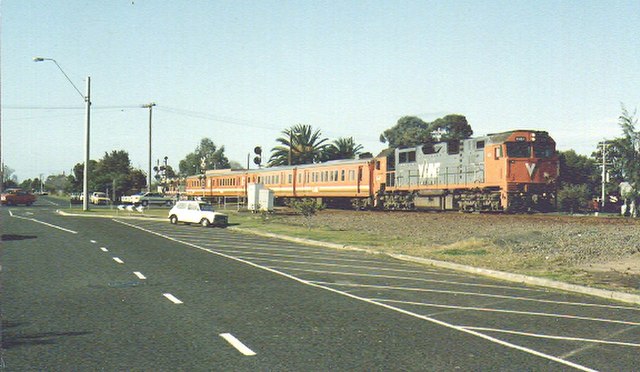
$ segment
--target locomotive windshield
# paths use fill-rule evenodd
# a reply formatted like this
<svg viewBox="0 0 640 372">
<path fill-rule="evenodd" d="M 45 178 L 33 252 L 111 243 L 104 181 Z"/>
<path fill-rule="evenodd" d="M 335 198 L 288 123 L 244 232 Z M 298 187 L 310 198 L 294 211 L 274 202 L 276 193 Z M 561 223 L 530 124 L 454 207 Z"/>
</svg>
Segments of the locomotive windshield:
<svg viewBox="0 0 640 372">
<path fill-rule="evenodd" d="M 508 157 L 519 158 L 529 158 L 531 155 L 531 146 L 529 142 L 506 142 L 507 154 Z"/>
<path fill-rule="evenodd" d="M 534 145 L 534 153 L 536 158 L 548 158 L 554 155 L 555 150 L 553 144 L 549 143 L 540 142 L 540 143 L 536 142 Z"/>
</svg>

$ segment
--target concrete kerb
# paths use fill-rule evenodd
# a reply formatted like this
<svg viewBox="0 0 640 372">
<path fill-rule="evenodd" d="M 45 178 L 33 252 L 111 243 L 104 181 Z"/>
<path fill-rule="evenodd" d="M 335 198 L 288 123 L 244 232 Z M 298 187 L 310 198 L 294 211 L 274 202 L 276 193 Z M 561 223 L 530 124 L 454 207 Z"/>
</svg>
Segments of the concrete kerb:
<svg viewBox="0 0 640 372">
<path fill-rule="evenodd" d="M 457 271 L 466 272 L 502 280 L 524 284 L 561 290 L 624 302 L 633 304 L 640 305 L 640 295 L 595 288 L 567 283 L 543 278 L 505 272 L 442 261 L 399 254 L 384 252 L 366 248 L 294 237 L 234 227 L 228 227 L 229 230 L 241 233 L 250 233 L 256 235 L 304 244 L 324 247 L 339 250 L 346 250 L 364 252 L 369 254 L 384 255 L 399 260 L 433 266 Z M 145 216 L 112 216 L 77 214 L 56 210 L 58 214 L 65 216 L 135 219 L 140 220 L 161 219 L 157 217 Z"/>
<path fill-rule="evenodd" d="M 595 288 L 567 283 L 548 279 L 481 268 L 448 262 L 399 254 L 384 252 L 366 248 L 318 241 L 303 238 L 299 238 L 269 233 L 248 229 L 229 227 L 229 230 L 245 233 L 249 233 L 257 235 L 310 245 L 320 246 L 334 249 L 364 252 L 371 254 L 385 255 L 392 258 L 404 261 L 475 274 L 502 280 L 524 284 L 549 288 L 609 299 L 622 302 L 640 305 L 640 295 Z"/>
</svg>

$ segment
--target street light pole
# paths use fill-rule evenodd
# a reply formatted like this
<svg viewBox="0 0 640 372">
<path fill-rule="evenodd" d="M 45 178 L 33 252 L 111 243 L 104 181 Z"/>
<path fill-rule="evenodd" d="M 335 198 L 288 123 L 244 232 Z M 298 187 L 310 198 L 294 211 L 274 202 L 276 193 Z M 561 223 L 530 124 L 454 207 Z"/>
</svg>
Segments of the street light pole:
<svg viewBox="0 0 640 372">
<path fill-rule="evenodd" d="M 148 122 L 149 130 L 148 134 L 149 136 L 148 161 L 148 175 L 147 179 L 148 185 L 148 192 L 151 192 L 151 180 L 152 158 L 152 107 L 156 106 L 156 103 L 150 102 L 152 103 L 142 105 L 141 108 L 149 108 L 149 124 Z"/>
<path fill-rule="evenodd" d="M 90 93 L 90 76 L 87 76 L 86 87 L 86 95 L 83 95 L 81 92 L 57 62 L 54 58 L 33 57 L 33 62 L 51 61 L 55 64 L 65 77 L 84 100 L 86 104 L 85 137 L 84 135 L 84 159 L 83 182 L 83 211 L 89 211 L 88 181 L 90 149 L 90 108 L 91 104 Z"/>
<path fill-rule="evenodd" d="M 87 76 L 86 87 L 86 95 L 85 99 L 86 105 L 85 136 L 84 162 L 83 181 L 83 211 L 89 211 L 89 198 L 88 185 L 89 169 L 90 147 L 90 108 L 91 104 L 90 97 L 90 88 L 91 80 L 90 76 Z"/>
</svg>

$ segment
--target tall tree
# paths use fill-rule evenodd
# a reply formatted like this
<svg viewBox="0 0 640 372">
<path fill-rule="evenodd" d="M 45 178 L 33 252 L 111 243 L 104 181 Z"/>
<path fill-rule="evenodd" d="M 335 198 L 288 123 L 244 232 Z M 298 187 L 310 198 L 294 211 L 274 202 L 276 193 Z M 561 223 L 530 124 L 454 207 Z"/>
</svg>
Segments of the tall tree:
<svg viewBox="0 0 640 372">
<path fill-rule="evenodd" d="M 182 176 L 189 176 L 203 173 L 205 170 L 216 169 L 222 169 L 229 168 L 230 164 L 228 159 L 224 153 L 224 146 L 217 147 L 211 139 L 207 138 L 202 138 L 200 143 L 196 148 L 194 152 L 188 154 L 179 164 L 179 171 Z"/>
<path fill-rule="evenodd" d="M 472 129 L 463 115 L 451 114 L 453 115 L 447 115 L 432 122 L 428 123 L 417 117 L 413 116 L 405 116 L 399 119 L 395 126 L 384 131 L 380 137 L 380 141 L 388 144 L 390 148 L 407 147 L 415 146 L 436 140 L 467 139 L 474 133 Z"/>
<path fill-rule="evenodd" d="M 115 190 L 118 196 L 130 190 L 131 183 L 127 181 L 132 169 L 130 162 L 129 154 L 123 150 L 115 150 L 110 153 L 105 153 L 102 159 L 99 160 L 96 166 L 92 181 L 95 186 L 92 190 L 97 191 Z"/>
<path fill-rule="evenodd" d="M 2 165 L 3 168 L 2 171 L 2 183 L 3 189 L 9 188 L 18 186 L 17 185 L 17 177 L 14 173 L 14 170 L 5 164 Z"/>
<path fill-rule="evenodd" d="M 573 213 L 577 211 L 586 210 L 589 206 L 589 202 L 597 195 L 598 181 L 599 180 L 597 163 L 594 160 L 582 155 L 577 154 L 574 150 L 569 150 L 564 152 L 559 153 L 560 176 L 558 180 L 558 205 L 561 210 Z"/>
<path fill-rule="evenodd" d="M 622 196 L 630 199 L 634 209 L 633 216 L 635 217 L 639 214 L 635 208 L 638 203 L 638 199 L 640 195 L 640 131 L 636 131 L 636 126 L 638 121 L 636 117 L 636 111 L 631 115 L 623 105 L 621 114 L 619 118 L 619 123 L 623 132 L 623 137 L 619 140 L 622 154 L 621 165 L 624 178 L 631 186 L 631 190 Z"/>
<path fill-rule="evenodd" d="M 441 138 L 441 140 L 452 140 L 456 139 L 460 140 L 469 138 L 473 135 L 473 131 L 471 127 L 468 123 L 466 117 L 462 115 L 453 114 L 451 115 L 446 115 L 445 117 L 437 119 L 429 124 L 429 131 L 432 133 L 437 132 L 444 133 Z"/>
<path fill-rule="evenodd" d="M 84 163 L 78 163 L 73 167 L 74 180 L 73 187 L 73 191 L 78 192 L 82 192 L 83 188 Z M 100 190 L 96 184 L 94 175 L 98 162 L 94 160 L 89 160 L 88 169 L 89 175 L 88 177 L 89 181 L 88 183 L 89 191 L 96 190 Z"/>
<path fill-rule="evenodd" d="M 321 138 L 321 130 L 314 131 L 310 125 L 298 124 L 283 131 L 284 136 L 275 140 L 282 145 L 274 147 L 271 151 L 272 153 L 269 162 L 269 166 L 304 164 L 310 164 L 321 161 L 327 138 Z"/>
<path fill-rule="evenodd" d="M 432 141 L 432 135 L 428 124 L 418 117 L 412 116 L 404 116 L 397 121 L 396 125 L 391 128 L 386 130 L 381 135 L 379 140 L 383 143 L 388 143 L 389 147 L 394 148 L 406 146 L 415 146 L 419 144 Z"/>
<path fill-rule="evenodd" d="M 347 138 L 339 138 L 335 140 L 330 144 L 326 146 L 324 151 L 322 157 L 324 161 L 346 159 L 354 159 L 357 155 L 361 153 L 363 146 L 355 143 L 353 137 Z"/>
</svg>

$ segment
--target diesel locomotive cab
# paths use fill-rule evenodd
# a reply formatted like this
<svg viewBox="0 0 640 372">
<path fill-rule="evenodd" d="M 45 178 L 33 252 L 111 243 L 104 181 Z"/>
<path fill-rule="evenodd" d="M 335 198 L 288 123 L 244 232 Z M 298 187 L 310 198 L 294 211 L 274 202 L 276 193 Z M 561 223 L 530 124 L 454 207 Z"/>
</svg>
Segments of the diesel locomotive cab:
<svg viewBox="0 0 640 372">
<path fill-rule="evenodd" d="M 555 142 L 546 132 L 528 131 L 515 131 L 504 141 L 506 186 L 503 191 L 503 207 L 509 211 L 549 211 L 555 208 L 556 196 L 556 180 L 558 176 L 558 159 L 555 148 Z"/>
</svg>

